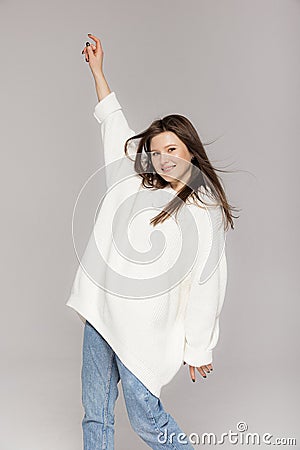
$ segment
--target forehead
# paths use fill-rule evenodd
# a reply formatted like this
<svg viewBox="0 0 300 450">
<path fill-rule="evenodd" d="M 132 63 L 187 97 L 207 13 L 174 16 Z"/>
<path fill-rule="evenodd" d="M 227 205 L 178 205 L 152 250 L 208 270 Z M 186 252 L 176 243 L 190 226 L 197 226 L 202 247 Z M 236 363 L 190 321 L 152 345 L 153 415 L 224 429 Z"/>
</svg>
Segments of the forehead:
<svg viewBox="0 0 300 450">
<path fill-rule="evenodd" d="M 178 145 L 183 142 L 178 138 L 176 134 L 171 131 L 166 131 L 161 133 L 160 133 L 152 138 L 151 141 L 151 148 L 162 148 L 166 146 L 172 144 L 176 144 Z"/>
</svg>

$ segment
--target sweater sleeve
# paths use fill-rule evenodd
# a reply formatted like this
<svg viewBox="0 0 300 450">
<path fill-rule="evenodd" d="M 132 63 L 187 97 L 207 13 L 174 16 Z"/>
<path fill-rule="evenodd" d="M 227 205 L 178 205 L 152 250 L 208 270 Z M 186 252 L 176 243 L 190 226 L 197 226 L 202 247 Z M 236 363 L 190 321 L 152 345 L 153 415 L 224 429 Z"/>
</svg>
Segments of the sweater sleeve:
<svg viewBox="0 0 300 450">
<path fill-rule="evenodd" d="M 93 115 L 101 126 L 101 136 L 103 147 L 106 178 L 109 183 L 116 181 L 115 174 L 123 172 L 120 169 L 126 158 L 127 170 L 129 169 L 134 174 L 133 166 L 134 162 L 131 162 L 129 158 L 125 156 L 124 148 L 126 140 L 136 134 L 129 126 L 127 120 L 124 115 L 120 104 L 114 91 L 110 93 L 98 102 L 95 107 Z M 128 152 L 132 161 L 134 159 L 136 147 L 135 142 L 130 142 L 128 148 Z"/>
<path fill-rule="evenodd" d="M 192 274 L 192 278 L 185 316 L 185 339 L 184 360 L 187 364 L 197 367 L 208 364 L 212 362 L 212 351 L 218 342 L 219 334 L 219 317 L 224 302 L 227 282 L 227 264 L 225 250 L 225 233 L 222 222 L 222 215 L 221 206 L 210 209 L 207 213 L 202 226 L 201 224 L 203 238 L 200 245 L 200 260 Z"/>
</svg>

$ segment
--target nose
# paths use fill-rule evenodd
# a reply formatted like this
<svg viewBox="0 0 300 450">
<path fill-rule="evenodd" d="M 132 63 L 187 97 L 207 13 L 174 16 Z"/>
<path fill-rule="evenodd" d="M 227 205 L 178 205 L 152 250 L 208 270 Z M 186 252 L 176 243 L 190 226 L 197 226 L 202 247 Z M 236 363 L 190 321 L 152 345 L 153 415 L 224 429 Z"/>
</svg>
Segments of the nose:
<svg viewBox="0 0 300 450">
<path fill-rule="evenodd" d="M 164 154 L 164 152 L 161 156 L 161 165 L 163 165 L 169 162 L 169 156 L 168 154 Z"/>
</svg>

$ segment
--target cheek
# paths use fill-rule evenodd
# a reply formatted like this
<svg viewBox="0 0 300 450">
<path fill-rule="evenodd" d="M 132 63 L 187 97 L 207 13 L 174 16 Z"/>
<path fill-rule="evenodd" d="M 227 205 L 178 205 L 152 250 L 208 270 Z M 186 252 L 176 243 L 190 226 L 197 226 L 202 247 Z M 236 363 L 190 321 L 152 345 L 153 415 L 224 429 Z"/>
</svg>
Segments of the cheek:
<svg viewBox="0 0 300 450">
<path fill-rule="evenodd" d="M 183 173 L 187 171 L 190 166 L 190 161 L 188 161 L 182 157 L 183 158 L 178 158 L 176 162 L 176 166 L 174 170 L 178 172 Z"/>
<path fill-rule="evenodd" d="M 180 166 L 181 167 L 186 165 L 187 163 L 186 158 L 185 160 L 185 155 L 180 155 L 176 158 L 176 162 L 177 166 Z"/>
<path fill-rule="evenodd" d="M 181 150 L 182 151 L 177 151 L 175 155 L 174 153 L 175 160 L 179 163 L 177 164 L 184 164 L 186 159 L 187 159 L 187 156 L 185 151 Z"/>
<path fill-rule="evenodd" d="M 157 158 L 152 158 L 152 164 L 154 168 L 158 168 L 159 166 L 159 159 Z"/>
</svg>

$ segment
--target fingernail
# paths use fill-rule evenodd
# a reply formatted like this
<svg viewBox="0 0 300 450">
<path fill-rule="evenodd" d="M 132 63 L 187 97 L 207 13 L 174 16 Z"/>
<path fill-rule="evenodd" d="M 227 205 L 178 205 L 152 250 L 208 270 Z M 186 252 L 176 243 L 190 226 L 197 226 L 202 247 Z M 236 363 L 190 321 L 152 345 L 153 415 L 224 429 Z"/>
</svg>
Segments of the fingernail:
<svg viewBox="0 0 300 450">
<path fill-rule="evenodd" d="M 88 35 L 91 35 L 91 33 L 88 33 Z"/>
<path fill-rule="evenodd" d="M 88 42 L 86 42 L 86 46 L 90 46 L 90 43 Z"/>
<path fill-rule="evenodd" d="M 195 382 L 195 379 L 192 379 L 193 382 Z"/>
<path fill-rule="evenodd" d="M 205 378 L 206 378 L 206 374 L 205 376 L 202 377 Z"/>
</svg>

